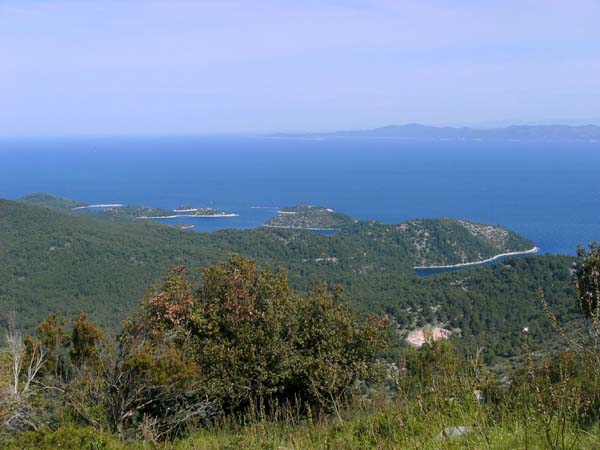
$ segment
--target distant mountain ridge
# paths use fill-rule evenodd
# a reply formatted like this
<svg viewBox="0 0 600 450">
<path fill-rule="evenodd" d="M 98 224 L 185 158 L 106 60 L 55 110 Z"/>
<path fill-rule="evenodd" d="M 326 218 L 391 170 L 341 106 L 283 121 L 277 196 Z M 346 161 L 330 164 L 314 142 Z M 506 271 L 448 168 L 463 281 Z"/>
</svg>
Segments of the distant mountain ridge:
<svg viewBox="0 0 600 450">
<path fill-rule="evenodd" d="M 600 142 L 600 126 L 594 125 L 575 126 L 561 125 L 516 125 L 499 128 L 447 127 L 440 127 L 417 124 L 406 124 L 404 125 L 391 125 L 373 129 L 340 131 L 328 133 L 282 134 L 271 135 L 273 137 L 331 138 L 352 137 L 387 138 L 422 140 L 513 140 L 536 141 L 595 141 Z"/>
</svg>

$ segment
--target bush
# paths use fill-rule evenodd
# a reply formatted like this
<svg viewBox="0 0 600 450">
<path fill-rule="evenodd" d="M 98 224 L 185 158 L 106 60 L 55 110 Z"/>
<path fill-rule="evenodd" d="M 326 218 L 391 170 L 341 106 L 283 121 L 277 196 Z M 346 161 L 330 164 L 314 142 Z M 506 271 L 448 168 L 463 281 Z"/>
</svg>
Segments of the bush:
<svg viewBox="0 0 600 450">
<path fill-rule="evenodd" d="M 598 321 L 599 312 L 600 290 L 600 248 L 596 244 L 592 244 L 588 253 L 581 246 L 578 250 L 580 261 L 579 267 L 576 274 L 577 276 L 578 299 L 580 308 L 584 316 L 594 318 Z"/>
<path fill-rule="evenodd" d="M 201 285 L 195 288 L 191 285 L 183 267 L 171 271 L 160 287 L 150 291 L 142 303 L 138 317 L 127 323 L 120 343 L 127 356 L 123 368 L 137 372 L 133 382 L 157 386 L 176 386 L 178 377 L 183 381 L 189 394 L 198 399 L 207 399 L 227 413 L 243 412 L 256 402 L 263 406 L 275 402 L 317 406 L 324 411 L 334 410 L 361 380 L 375 380 L 381 371 L 377 363 L 378 354 L 388 345 L 388 321 L 370 317 L 362 323 L 343 299 L 339 289 L 317 288 L 305 299 L 297 296 L 289 286 L 286 274 L 266 268 L 259 269 L 254 261 L 232 255 L 227 262 L 205 268 Z M 141 414 L 156 414 L 145 406 Z"/>
</svg>

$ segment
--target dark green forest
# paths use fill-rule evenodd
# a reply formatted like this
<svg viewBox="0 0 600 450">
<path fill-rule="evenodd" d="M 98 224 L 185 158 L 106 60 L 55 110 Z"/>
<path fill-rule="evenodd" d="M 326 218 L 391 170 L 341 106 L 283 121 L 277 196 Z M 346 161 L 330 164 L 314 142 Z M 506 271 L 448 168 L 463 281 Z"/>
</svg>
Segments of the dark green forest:
<svg viewBox="0 0 600 450">
<path fill-rule="evenodd" d="M 490 257 L 501 251 L 529 249 L 533 243 L 511 232 L 505 232 L 503 245 L 475 236 L 457 221 L 448 219 L 414 221 L 398 225 L 388 225 L 370 221 L 352 224 L 333 236 L 324 236 L 304 231 L 278 229 L 228 230 L 204 234 L 187 232 L 152 222 L 126 224 L 69 214 L 68 208 L 76 202 L 49 196 L 41 199 L 48 207 L 0 199 L 0 288 L 1 320 L 5 325 L 9 312 L 15 311 L 19 325 L 30 331 L 51 312 L 65 317 L 84 312 L 108 330 L 118 331 L 122 320 L 131 313 L 147 289 L 173 267 L 185 265 L 192 277 L 198 276 L 200 267 L 225 260 L 232 253 L 256 259 L 260 265 L 284 269 L 289 275 L 291 285 L 300 292 L 307 292 L 321 282 L 340 286 L 360 313 L 389 316 L 402 331 L 426 324 L 438 324 L 454 330 L 465 346 L 485 345 L 487 357 L 513 355 L 519 346 L 519 333 L 523 326 L 530 325 L 534 342 L 546 336 L 548 324 L 540 318 L 544 315 L 537 289 L 544 288 L 549 303 L 558 310 L 560 320 L 572 320 L 575 308 L 571 301 L 573 290 L 571 271 L 573 258 L 550 255 L 508 259 L 493 265 L 424 277 L 416 276 L 412 266 L 423 264 L 445 264 Z M 422 245 L 424 232 L 428 238 L 427 245 Z"/>
</svg>

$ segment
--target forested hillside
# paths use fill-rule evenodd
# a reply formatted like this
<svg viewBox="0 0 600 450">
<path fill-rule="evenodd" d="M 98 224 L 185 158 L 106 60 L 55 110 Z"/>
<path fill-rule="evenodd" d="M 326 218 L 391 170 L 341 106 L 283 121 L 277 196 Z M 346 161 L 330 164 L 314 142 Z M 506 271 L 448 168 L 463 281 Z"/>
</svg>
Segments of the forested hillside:
<svg viewBox="0 0 600 450">
<path fill-rule="evenodd" d="M 193 276 L 201 266 L 226 259 L 228 253 L 237 253 L 288 271 L 292 285 L 304 293 L 320 281 L 342 285 L 352 302 L 364 313 L 388 314 L 405 330 L 428 323 L 440 324 L 454 329 L 464 342 L 486 343 L 494 354 L 510 355 L 517 345 L 518 332 L 524 323 L 532 322 L 533 335 L 543 334 L 534 320 L 542 314 L 536 289 L 552 285 L 548 297 L 552 304 L 567 304 L 572 292 L 570 269 L 572 258 L 547 256 L 506 261 L 500 264 L 422 278 L 414 274 L 414 265 L 449 263 L 488 257 L 506 249 L 528 249 L 532 243 L 499 227 L 469 229 L 464 222 L 452 220 L 423 220 L 397 225 L 386 225 L 374 222 L 359 222 L 333 236 L 279 229 L 231 230 L 203 234 L 185 232 L 155 223 L 123 224 L 75 216 L 48 208 L 3 199 L 0 203 L 0 298 L 3 322 L 8 311 L 16 311 L 19 323 L 30 330 L 51 312 L 68 316 L 84 311 L 108 329 L 117 329 L 121 321 L 139 301 L 145 290 L 171 268 L 180 265 L 188 266 Z M 493 232 L 483 237 L 476 234 L 487 231 Z"/>
</svg>

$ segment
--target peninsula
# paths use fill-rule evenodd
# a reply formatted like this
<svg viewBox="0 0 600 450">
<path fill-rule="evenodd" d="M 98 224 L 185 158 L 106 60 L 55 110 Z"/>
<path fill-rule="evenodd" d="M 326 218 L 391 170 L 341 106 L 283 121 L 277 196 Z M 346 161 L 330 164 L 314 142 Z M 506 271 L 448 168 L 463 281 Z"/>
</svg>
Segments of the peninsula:
<svg viewBox="0 0 600 450">
<path fill-rule="evenodd" d="M 128 205 L 120 203 L 110 203 L 88 204 L 82 202 L 45 193 L 36 193 L 21 198 L 20 201 L 41 206 L 67 211 L 73 214 L 102 219 L 121 222 L 129 222 L 148 219 L 170 219 L 182 217 L 193 218 L 219 218 L 236 217 L 238 214 L 213 208 L 208 208 L 194 207 L 183 205 L 173 210 L 169 210 L 141 205 Z"/>
<path fill-rule="evenodd" d="M 195 208 L 189 207 L 184 209 L 178 208 L 171 212 L 169 211 L 154 209 L 151 215 L 144 215 L 136 217 L 139 219 L 168 219 L 181 217 L 196 218 L 213 218 L 236 217 L 240 215 L 238 214 L 224 211 L 212 208 Z"/>
</svg>

